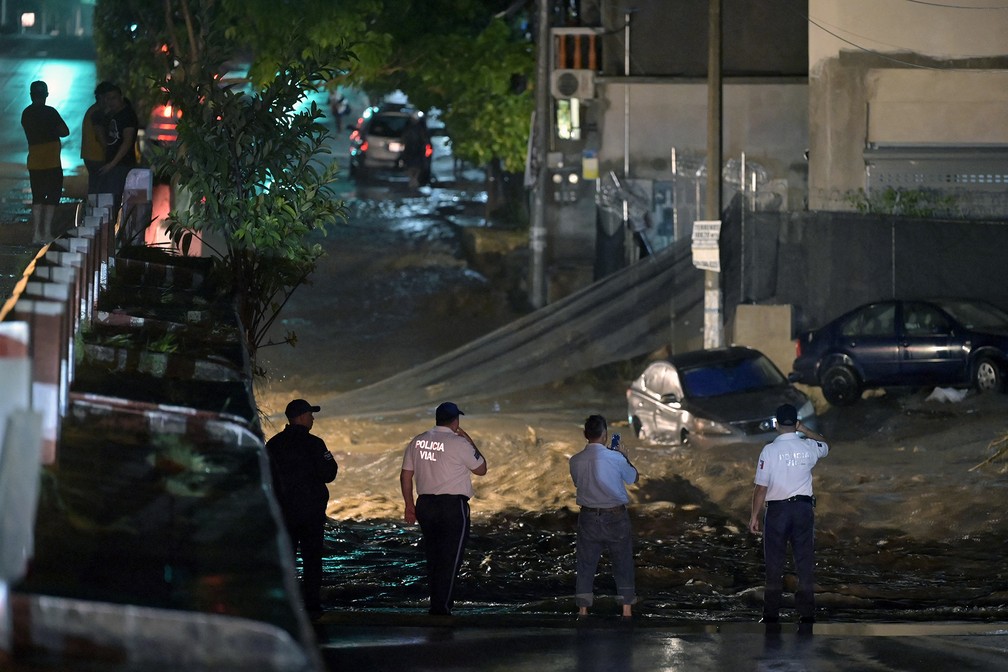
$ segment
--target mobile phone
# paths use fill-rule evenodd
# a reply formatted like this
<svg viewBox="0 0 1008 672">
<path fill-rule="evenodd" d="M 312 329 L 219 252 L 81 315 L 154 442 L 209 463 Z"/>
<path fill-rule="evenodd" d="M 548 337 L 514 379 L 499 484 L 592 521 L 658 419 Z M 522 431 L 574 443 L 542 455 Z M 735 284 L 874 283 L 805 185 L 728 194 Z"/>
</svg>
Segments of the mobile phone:
<svg viewBox="0 0 1008 672">
<path fill-rule="evenodd" d="M 614 450 L 618 450 L 620 443 L 621 438 L 619 433 L 614 433 L 611 437 L 610 449 Z"/>
</svg>

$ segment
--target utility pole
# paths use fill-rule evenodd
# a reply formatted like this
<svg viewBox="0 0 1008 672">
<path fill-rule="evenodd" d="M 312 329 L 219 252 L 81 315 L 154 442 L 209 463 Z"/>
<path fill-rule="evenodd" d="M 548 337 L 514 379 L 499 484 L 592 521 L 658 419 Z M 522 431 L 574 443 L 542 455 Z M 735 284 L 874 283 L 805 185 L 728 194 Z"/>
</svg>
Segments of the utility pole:
<svg viewBox="0 0 1008 672">
<path fill-rule="evenodd" d="M 722 80 L 721 76 L 722 54 L 722 23 L 721 12 L 722 0 L 709 0 L 709 10 L 708 99 L 707 170 L 705 216 L 707 220 L 720 220 L 722 199 L 721 190 L 722 150 Z M 704 270 L 704 334 L 703 341 L 705 349 L 722 347 L 724 343 L 722 316 L 722 294 L 720 284 L 720 273 L 712 270 Z"/>
<path fill-rule="evenodd" d="M 537 309 L 546 305 L 547 297 L 545 271 L 546 232 L 545 218 L 546 194 L 548 183 L 547 156 L 549 143 L 550 125 L 549 77 L 550 73 L 550 39 L 549 12 L 551 0 L 538 0 L 537 61 L 536 71 L 535 110 L 533 134 L 532 165 L 535 175 L 532 209 L 530 216 L 530 257 L 529 300 L 533 308 Z"/>
</svg>

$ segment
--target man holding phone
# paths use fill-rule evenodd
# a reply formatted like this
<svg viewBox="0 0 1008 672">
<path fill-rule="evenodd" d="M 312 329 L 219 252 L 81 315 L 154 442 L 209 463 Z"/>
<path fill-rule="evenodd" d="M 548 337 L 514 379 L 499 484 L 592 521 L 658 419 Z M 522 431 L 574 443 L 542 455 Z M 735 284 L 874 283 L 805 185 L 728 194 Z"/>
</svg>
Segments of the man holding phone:
<svg viewBox="0 0 1008 672">
<path fill-rule="evenodd" d="M 632 606 L 636 601 L 631 525 L 627 506 L 629 499 L 625 486 L 639 481 L 639 474 L 623 451 L 616 434 L 611 446 L 607 446 L 608 434 L 606 419 L 600 415 L 591 415 L 584 422 L 584 437 L 588 442 L 584 449 L 569 459 L 570 473 L 576 488 L 576 502 L 580 506 L 576 552 L 577 571 L 575 595 L 579 618 L 587 617 L 589 607 L 593 604 L 594 579 L 598 563 L 604 550 L 608 551 L 624 620 L 632 618 Z"/>
</svg>

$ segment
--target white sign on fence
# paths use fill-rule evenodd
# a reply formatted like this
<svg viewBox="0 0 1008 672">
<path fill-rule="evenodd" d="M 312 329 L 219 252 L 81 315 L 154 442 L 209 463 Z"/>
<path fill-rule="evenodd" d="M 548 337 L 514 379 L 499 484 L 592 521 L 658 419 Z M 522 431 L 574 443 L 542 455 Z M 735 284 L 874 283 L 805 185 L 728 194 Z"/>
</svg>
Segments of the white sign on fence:
<svg viewBox="0 0 1008 672">
<path fill-rule="evenodd" d="M 698 220 L 693 223 L 692 244 L 693 265 L 699 269 L 720 272 L 719 240 L 721 225 L 721 220 Z"/>
</svg>

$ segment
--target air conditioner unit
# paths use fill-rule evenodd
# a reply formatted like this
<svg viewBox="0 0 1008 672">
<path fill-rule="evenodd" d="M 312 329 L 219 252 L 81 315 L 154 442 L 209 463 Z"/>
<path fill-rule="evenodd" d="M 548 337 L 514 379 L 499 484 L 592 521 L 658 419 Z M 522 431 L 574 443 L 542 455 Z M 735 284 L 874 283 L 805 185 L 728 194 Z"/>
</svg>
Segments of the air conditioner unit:
<svg viewBox="0 0 1008 672">
<path fill-rule="evenodd" d="M 554 97 L 560 99 L 576 98 L 581 99 L 591 99 L 595 97 L 594 74 L 593 70 L 579 69 L 559 69 L 553 71 L 551 75 L 551 92 Z"/>
</svg>

